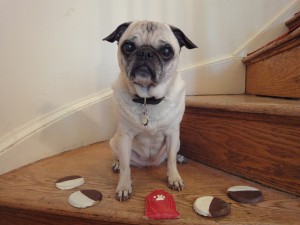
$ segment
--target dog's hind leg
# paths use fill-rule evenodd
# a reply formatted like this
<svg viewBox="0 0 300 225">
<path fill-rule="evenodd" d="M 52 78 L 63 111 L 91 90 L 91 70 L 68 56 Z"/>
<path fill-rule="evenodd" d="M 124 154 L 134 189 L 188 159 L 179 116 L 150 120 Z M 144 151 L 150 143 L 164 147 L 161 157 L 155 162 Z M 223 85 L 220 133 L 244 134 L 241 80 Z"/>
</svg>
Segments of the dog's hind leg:
<svg viewBox="0 0 300 225">
<path fill-rule="evenodd" d="M 113 159 L 112 168 L 113 172 L 118 173 L 120 172 L 120 167 L 119 158 L 116 150 L 113 149 L 116 149 L 112 146 L 114 146 L 113 142 L 113 138 L 112 138 L 109 143 L 112 150 Z"/>
<path fill-rule="evenodd" d="M 119 161 L 114 161 L 112 165 L 112 168 L 113 172 L 118 173 L 120 172 L 120 166 Z"/>
</svg>

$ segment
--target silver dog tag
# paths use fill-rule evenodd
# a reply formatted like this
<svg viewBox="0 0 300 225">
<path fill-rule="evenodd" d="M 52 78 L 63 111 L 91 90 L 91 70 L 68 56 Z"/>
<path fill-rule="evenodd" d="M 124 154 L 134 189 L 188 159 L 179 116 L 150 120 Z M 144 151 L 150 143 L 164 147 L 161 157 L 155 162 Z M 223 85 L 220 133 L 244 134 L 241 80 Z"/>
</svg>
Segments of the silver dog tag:
<svg viewBox="0 0 300 225">
<path fill-rule="evenodd" d="M 142 124 L 145 126 L 147 126 L 149 121 L 148 118 L 147 106 L 146 102 L 146 98 L 144 98 L 143 110 L 142 115 L 143 113 L 142 118 Z"/>
<path fill-rule="evenodd" d="M 142 117 L 142 124 L 145 126 L 149 125 L 148 124 L 148 116 L 145 114 L 143 114 Z"/>
</svg>

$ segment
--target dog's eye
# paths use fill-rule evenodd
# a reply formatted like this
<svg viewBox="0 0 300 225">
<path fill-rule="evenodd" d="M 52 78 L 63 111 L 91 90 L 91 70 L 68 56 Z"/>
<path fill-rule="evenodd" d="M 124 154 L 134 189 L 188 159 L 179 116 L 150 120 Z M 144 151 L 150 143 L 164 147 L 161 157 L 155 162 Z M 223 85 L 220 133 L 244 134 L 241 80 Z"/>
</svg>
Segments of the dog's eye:
<svg viewBox="0 0 300 225">
<path fill-rule="evenodd" d="M 160 51 L 162 55 L 165 59 L 169 59 L 173 54 L 173 52 L 172 48 L 168 46 L 165 46 L 161 48 Z"/>
<path fill-rule="evenodd" d="M 131 42 L 125 42 L 123 45 L 122 50 L 123 48 L 123 53 L 128 54 L 134 51 L 135 49 L 135 44 Z"/>
</svg>

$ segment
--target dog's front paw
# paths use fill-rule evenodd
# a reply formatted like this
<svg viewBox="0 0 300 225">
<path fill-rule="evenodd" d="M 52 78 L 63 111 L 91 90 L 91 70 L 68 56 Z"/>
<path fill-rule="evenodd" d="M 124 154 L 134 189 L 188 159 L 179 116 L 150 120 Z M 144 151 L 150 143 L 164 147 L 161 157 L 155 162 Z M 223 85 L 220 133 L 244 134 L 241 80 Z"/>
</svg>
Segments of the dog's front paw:
<svg viewBox="0 0 300 225">
<path fill-rule="evenodd" d="M 184 187 L 184 183 L 182 179 L 179 177 L 168 177 L 168 184 L 171 189 L 179 191 L 182 191 Z"/>
<path fill-rule="evenodd" d="M 119 187 L 119 184 L 116 190 L 116 199 L 120 201 L 126 201 L 132 197 L 132 187 Z"/>
</svg>

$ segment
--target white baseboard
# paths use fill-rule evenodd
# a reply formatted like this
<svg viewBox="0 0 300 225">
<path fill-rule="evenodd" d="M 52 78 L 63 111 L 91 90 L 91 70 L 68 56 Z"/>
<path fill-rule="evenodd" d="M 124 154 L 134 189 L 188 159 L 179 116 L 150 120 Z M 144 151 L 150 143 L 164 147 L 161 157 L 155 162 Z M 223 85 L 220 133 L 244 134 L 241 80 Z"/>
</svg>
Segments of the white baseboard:
<svg viewBox="0 0 300 225">
<path fill-rule="evenodd" d="M 100 141 L 107 140 L 112 136 L 116 126 L 113 115 L 112 96 L 112 89 L 107 89 L 79 101 L 66 106 L 28 123 L 4 137 L 0 139 L 0 174 L 4 173 L 28 164 L 44 158 L 58 154 L 62 152 Z M 194 67 L 181 70 L 183 77 L 187 82 L 187 95 L 212 94 L 239 94 L 243 92 L 244 88 L 244 76 L 243 67 L 239 58 L 229 57 L 225 57 L 213 61 L 204 63 Z"/>
<path fill-rule="evenodd" d="M 0 174 L 7 172 L 36 161 L 69 150 L 100 141 L 107 140 L 112 136 L 115 129 L 115 123 L 113 115 L 112 96 L 112 89 L 107 89 L 79 101 L 66 106 L 28 123 L 4 137 L 0 139 Z M 200 65 L 194 67 L 181 70 L 183 76 L 187 83 L 187 94 L 191 95 L 206 94 L 235 94 L 242 93 L 244 89 L 244 76 L 243 67 L 239 58 L 225 57 L 212 62 L 206 62 Z"/>
<path fill-rule="evenodd" d="M 0 140 L 0 174 L 4 173 L 33 162 L 62 152 L 97 142 L 110 139 L 115 129 L 115 122 L 113 118 L 112 95 L 112 89 L 107 89 L 82 100 L 64 107 L 27 124 L 11 134 L 4 137 Z"/>
<path fill-rule="evenodd" d="M 107 140 L 112 136 L 115 129 L 115 123 L 113 115 L 112 98 L 112 89 L 107 89 L 79 101 L 66 106 L 28 123 L 0 139 L 0 174 L 4 173 L 41 159 L 72 149 L 100 141 Z M 239 93 L 243 92 L 243 68 L 239 58 L 229 58 L 220 59 L 190 68 L 182 69 L 182 74 L 187 83 L 188 94 L 218 94 Z"/>
</svg>

